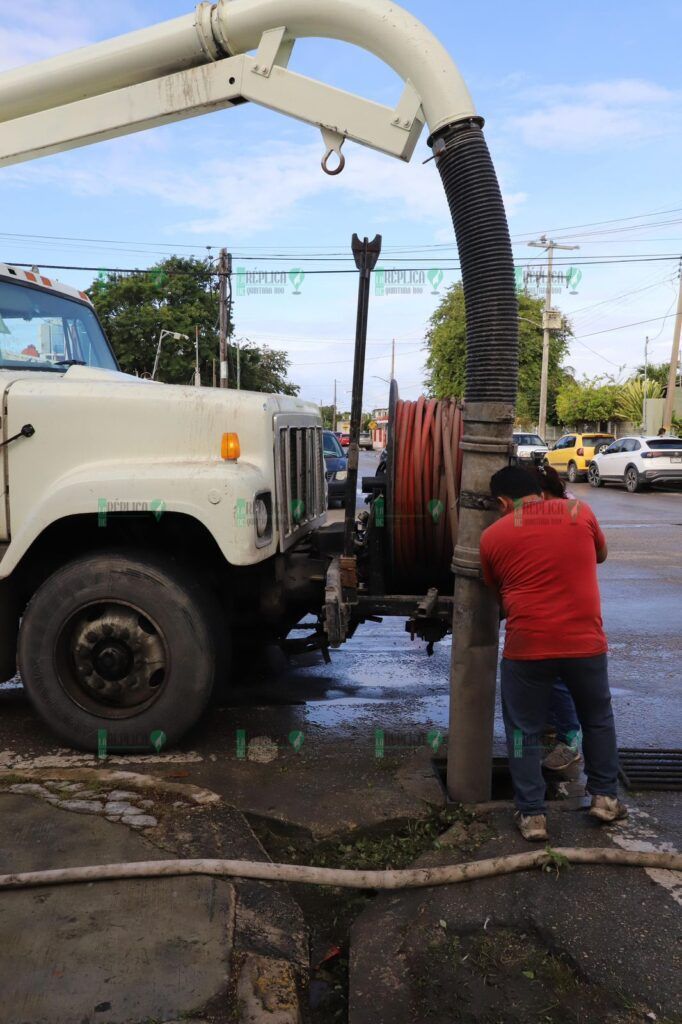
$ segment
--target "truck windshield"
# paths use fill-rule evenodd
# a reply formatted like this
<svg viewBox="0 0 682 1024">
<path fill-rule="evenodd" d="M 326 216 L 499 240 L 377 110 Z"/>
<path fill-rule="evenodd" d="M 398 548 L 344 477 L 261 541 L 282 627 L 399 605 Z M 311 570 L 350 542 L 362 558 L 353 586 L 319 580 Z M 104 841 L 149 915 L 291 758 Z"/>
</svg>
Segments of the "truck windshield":
<svg viewBox="0 0 682 1024">
<path fill-rule="evenodd" d="M 93 310 L 86 304 L 40 288 L 2 280 L 0 284 L 0 368 L 65 372 L 70 365 L 78 364 L 116 370 L 117 366 L 114 357 Z"/>
</svg>

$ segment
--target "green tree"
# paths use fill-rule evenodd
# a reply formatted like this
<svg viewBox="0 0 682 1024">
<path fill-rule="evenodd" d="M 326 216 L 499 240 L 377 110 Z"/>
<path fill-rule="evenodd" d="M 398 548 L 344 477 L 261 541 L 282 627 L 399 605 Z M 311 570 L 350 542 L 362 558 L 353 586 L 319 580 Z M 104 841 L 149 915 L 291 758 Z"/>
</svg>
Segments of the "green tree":
<svg viewBox="0 0 682 1024">
<path fill-rule="evenodd" d="M 90 288 L 89 294 L 124 372 L 141 375 L 152 373 L 160 333 L 163 329 L 186 335 L 186 339 L 164 338 L 157 378 L 168 383 L 187 384 L 193 382 L 195 363 L 195 329 L 199 326 L 199 362 L 202 381 L 207 385 L 212 379 L 213 365 L 218 356 L 218 304 L 213 275 L 204 262 L 193 257 L 172 256 L 143 273 L 128 275 L 101 272 Z M 247 345 L 240 352 L 241 385 L 244 390 L 297 394 L 299 389 L 287 380 L 289 361 L 285 352 Z M 230 387 L 236 386 L 237 351 L 235 346 L 229 344 Z"/>
<path fill-rule="evenodd" d="M 240 360 L 240 371 L 241 389 L 246 390 L 297 396 L 299 392 L 299 386 L 288 381 L 287 376 L 290 363 L 288 356 L 284 351 L 272 349 L 266 346 L 260 347 L 253 344 L 241 347 Z M 236 386 L 236 377 L 231 381 L 231 386 Z"/>
<path fill-rule="evenodd" d="M 646 368 L 643 364 L 637 368 L 637 376 L 643 378 L 646 376 L 649 381 L 654 381 L 663 388 L 667 388 L 670 367 L 668 363 L 665 362 L 657 364 L 649 364 Z"/>
<path fill-rule="evenodd" d="M 321 406 L 320 409 L 324 429 L 332 429 L 333 425 L 333 405 L 326 406 Z"/>
<path fill-rule="evenodd" d="M 581 381 L 567 381 L 560 387 L 556 401 L 556 409 L 559 422 L 563 424 L 598 423 L 605 423 L 611 420 L 622 418 L 617 410 L 623 388 L 608 377 L 599 377 L 594 379 L 585 378 Z"/>
<path fill-rule="evenodd" d="M 619 416 L 639 426 L 643 424 L 644 399 L 662 398 L 662 386 L 655 380 L 647 380 L 646 387 L 643 380 L 639 378 L 634 378 L 623 385 L 617 404 L 617 412 Z"/>
<path fill-rule="evenodd" d="M 426 386 L 430 394 L 435 398 L 463 397 L 466 389 L 466 322 L 463 285 L 459 282 L 447 289 L 443 300 L 432 316 L 426 337 L 428 349 Z M 543 339 L 542 322 L 543 301 L 521 293 L 519 297 L 519 387 L 517 401 L 517 419 L 527 423 L 537 422 L 539 407 Z M 570 327 L 566 326 L 561 331 L 551 332 L 548 386 L 548 411 L 550 420 L 554 420 L 555 401 L 560 387 L 567 381 L 568 374 L 561 365 L 568 352 L 568 340 L 571 334 Z"/>
</svg>

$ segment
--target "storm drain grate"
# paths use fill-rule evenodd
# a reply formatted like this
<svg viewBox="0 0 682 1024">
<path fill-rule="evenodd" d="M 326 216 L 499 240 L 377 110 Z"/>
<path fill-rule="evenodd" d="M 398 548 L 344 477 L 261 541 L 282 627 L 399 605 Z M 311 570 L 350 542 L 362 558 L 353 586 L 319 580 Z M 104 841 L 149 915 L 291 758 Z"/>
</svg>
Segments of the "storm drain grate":
<svg viewBox="0 0 682 1024">
<path fill-rule="evenodd" d="M 626 787 L 631 790 L 682 790 L 682 749 L 652 749 L 620 748 L 619 753 L 619 771 L 620 777 Z"/>
</svg>

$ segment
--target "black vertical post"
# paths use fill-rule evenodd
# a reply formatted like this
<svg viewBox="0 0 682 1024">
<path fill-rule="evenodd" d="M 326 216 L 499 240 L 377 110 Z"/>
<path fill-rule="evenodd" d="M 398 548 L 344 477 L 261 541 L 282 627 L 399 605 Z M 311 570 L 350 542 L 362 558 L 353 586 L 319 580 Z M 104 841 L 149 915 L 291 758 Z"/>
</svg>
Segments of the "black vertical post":
<svg viewBox="0 0 682 1024">
<path fill-rule="evenodd" d="M 377 235 L 371 243 L 366 236 L 362 242 L 355 233 L 352 240 L 352 251 L 359 274 L 358 304 L 356 330 L 350 430 L 350 442 L 348 452 L 348 474 L 346 490 L 344 541 L 344 554 L 350 557 L 353 553 L 353 538 L 359 458 L 359 438 L 361 425 L 363 392 L 371 275 L 380 256 L 383 236 Z"/>
</svg>

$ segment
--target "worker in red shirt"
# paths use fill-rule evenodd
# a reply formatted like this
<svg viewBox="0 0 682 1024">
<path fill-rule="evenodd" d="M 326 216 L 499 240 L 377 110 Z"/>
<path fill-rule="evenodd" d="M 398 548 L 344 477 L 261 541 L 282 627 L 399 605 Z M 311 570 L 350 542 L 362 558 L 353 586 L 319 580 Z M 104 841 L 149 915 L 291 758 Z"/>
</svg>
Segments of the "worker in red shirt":
<svg viewBox="0 0 682 1024">
<path fill-rule="evenodd" d="M 617 797 L 618 756 L 607 669 L 607 643 L 602 624 L 597 565 L 607 558 L 607 542 L 590 507 L 577 500 L 544 499 L 539 481 L 519 467 L 505 467 L 491 478 L 491 492 L 501 508 L 502 517 L 482 534 L 480 548 L 484 581 L 497 593 L 507 625 L 501 672 L 502 705 L 519 829 L 527 840 L 547 840 L 544 781 L 541 766 L 542 740 L 554 681 L 560 676 L 573 697 L 582 730 L 587 789 L 592 798 L 589 814 L 603 822 L 614 822 L 627 816 L 627 810 Z"/>
</svg>

